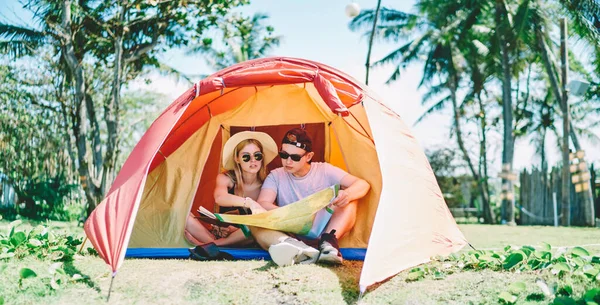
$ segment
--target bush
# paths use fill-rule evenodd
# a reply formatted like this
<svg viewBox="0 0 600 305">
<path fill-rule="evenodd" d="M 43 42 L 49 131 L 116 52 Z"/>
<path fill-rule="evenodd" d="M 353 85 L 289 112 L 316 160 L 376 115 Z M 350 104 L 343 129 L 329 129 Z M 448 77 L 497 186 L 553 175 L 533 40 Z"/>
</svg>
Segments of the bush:
<svg viewBox="0 0 600 305">
<path fill-rule="evenodd" d="M 34 220 L 44 220 L 73 221 L 79 219 L 84 210 L 84 207 L 78 191 L 80 189 L 78 184 L 68 184 L 64 178 L 59 177 L 55 177 L 39 181 L 25 181 L 17 190 L 18 200 L 19 204 L 11 208 L 5 208 L 7 214 L 13 216 L 11 219 L 16 219 L 16 214 Z"/>
</svg>

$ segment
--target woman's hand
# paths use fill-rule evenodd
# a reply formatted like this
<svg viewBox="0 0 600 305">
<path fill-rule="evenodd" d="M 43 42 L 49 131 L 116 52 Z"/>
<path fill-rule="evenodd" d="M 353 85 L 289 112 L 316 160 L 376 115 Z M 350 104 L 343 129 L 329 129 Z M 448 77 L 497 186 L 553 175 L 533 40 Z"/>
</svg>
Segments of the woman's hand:
<svg viewBox="0 0 600 305">
<path fill-rule="evenodd" d="M 265 209 L 257 202 L 255 200 L 249 199 L 247 203 L 249 208 L 251 209 L 253 215 L 262 213 L 266 212 L 266 209 Z"/>
</svg>

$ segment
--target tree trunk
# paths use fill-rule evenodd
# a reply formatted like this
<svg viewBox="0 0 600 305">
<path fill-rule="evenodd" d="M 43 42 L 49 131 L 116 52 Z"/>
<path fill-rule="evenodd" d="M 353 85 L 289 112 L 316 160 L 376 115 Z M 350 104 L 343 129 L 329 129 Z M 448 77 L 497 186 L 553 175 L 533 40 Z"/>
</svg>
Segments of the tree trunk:
<svg viewBox="0 0 600 305">
<path fill-rule="evenodd" d="M 122 28 L 116 28 L 114 45 L 115 51 L 111 97 L 104 106 L 105 119 L 107 126 L 107 136 L 106 153 L 104 159 L 101 189 L 105 192 L 109 183 L 114 179 L 114 168 L 116 163 L 117 153 L 119 122 L 119 114 L 121 90 L 123 75 L 123 48 L 124 34 Z M 119 17 L 120 24 L 123 24 L 126 9 L 126 5 L 122 5 Z"/>
<path fill-rule="evenodd" d="M 489 174 L 488 176 L 487 157 L 487 141 L 486 132 L 487 126 L 486 117 L 486 113 L 485 109 L 481 100 L 481 97 L 478 93 L 477 99 L 479 104 L 480 110 L 480 126 L 482 134 L 480 145 L 480 151 L 481 161 L 483 168 L 483 173 L 480 174 L 480 178 L 477 183 L 481 193 L 484 222 L 487 224 L 495 224 L 495 216 L 493 211 L 491 208 L 489 200 L 489 186 L 488 182 Z"/>
<path fill-rule="evenodd" d="M 464 159 L 467 164 L 470 171 L 482 195 L 482 205 L 484 209 L 484 218 L 485 220 L 486 209 L 486 205 L 489 211 L 489 197 L 477 171 L 476 171 L 474 166 L 470 158 L 467 150 L 463 140 L 462 131 L 460 123 L 460 112 L 458 106 L 457 97 L 456 93 L 458 86 L 458 81 L 456 75 L 450 75 L 448 82 L 448 87 L 451 93 L 451 100 L 453 107 L 453 121 L 456 131 L 457 144 L 462 153 Z M 491 217 L 493 222 L 493 215 L 492 217 Z"/>
<path fill-rule="evenodd" d="M 543 64 L 550 81 L 552 92 L 561 108 L 564 112 L 563 99 L 566 99 L 565 103 L 568 103 L 568 96 L 561 94 L 561 89 L 551 62 L 549 58 L 549 51 L 547 45 L 543 39 L 542 31 L 539 28 L 536 32 L 536 37 L 538 41 L 538 45 L 541 51 Z M 588 226 L 594 226 L 595 221 L 594 202 L 593 195 L 591 191 L 591 185 L 588 185 L 588 191 L 581 192 L 582 205 L 583 203 L 585 218 L 585 224 Z M 577 136 L 576 135 L 571 121 L 568 120 L 569 127 L 568 125 L 569 134 L 576 151 L 582 150 Z M 566 78 L 563 82 L 566 82 Z M 566 83 L 562 85 L 566 86 Z M 565 63 L 566 65 L 566 58 Z"/>
<path fill-rule="evenodd" d="M 513 130 L 513 120 L 511 90 L 511 75 L 508 45 L 506 37 L 506 32 L 510 30 L 506 20 L 508 12 L 506 10 L 502 0 L 496 0 L 496 23 L 498 30 L 498 37 L 501 54 L 502 78 L 503 121 L 504 125 L 503 153 L 502 156 L 503 169 L 506 168 L 511 174 L 513 170 L 514 143 Z M 506 185 L 507 193 L 513 195 L 508 198 L 503 200 L 504 214 L 503 219 L 508 225 L 515 225 L 515 217 L 514 186 L 511 180 L 504 178 L 502 180 L 503 185 Z"/>
<path fill-rule="evenodd" d="M 88 204 L 88 216 L 91 206 L 95 207 L 95 203 L 101 199 L 102 194 L 91 178 L 89 167 L 87 152 L 87 143 L 86 139 L 87 133 L 86 123 L 87 118 L 85 109 L 86 87 L 83 69 L 76 56 L 74 46 L 72 39 L 71 22 L 71 1 L 63 1 L 62 30 L 64 35 L 62 35 L 62 50 L 69 69 L 73 75 L 75 83 L 74 87 L 75 95 L 75 114 L 73 118 L 73 129 L 77 150 L 77 157 L 79 164 L 78 169 L 81 186 L 84 190 Z"/>
<path fill-rule="evenodd" d="M 561 109 L 563 113 L 563 130 L 562 153 L 563 168 L 562 169 L 562 186 L 561 190 L 562 194 L 562 211 L 563 215 L 561 223 L 565 226 L 569 226 L 571 218 L 570 215 L 570 186 L 569 155 L 569 131 L 570 123 L 569 125 L 570 112 L 566 88 L 568 65 L 567 59 L 566 38 L 566 19 L 564 18 L 560 20 L 561 46 L 561 82 L 563 91 L 561 97 Z"/>
<path fill-rule="evenodd" d="M 370 35 L 368 48 L 367 53 L 367 57 L 365 65 L 366 69 L 365 85 L 369 85 L 370 60 L 371 56 L 371 52 L 377 24 L 379 12 L 380 10 L 381 0 L 378 0 L 375 12 L 372 29 Z"/>
</svg>

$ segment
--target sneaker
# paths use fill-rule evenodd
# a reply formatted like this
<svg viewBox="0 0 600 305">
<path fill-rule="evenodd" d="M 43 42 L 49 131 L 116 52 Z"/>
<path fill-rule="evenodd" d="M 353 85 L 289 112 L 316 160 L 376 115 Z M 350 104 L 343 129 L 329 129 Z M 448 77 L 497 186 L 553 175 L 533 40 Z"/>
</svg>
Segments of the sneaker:
<svg viewBox="0 0 600 305">
<path fill-rule="evenodd" d="M 288 238 L 279 243 L 270 246 L 268 250 L 272 260 L 279 266 L 287 266 L 300 263 L 304 264 L 313 263 L 317 260 L 320 252 L 317 249 L 313 248 L 298 240 L 293 238 Z"/>
<path fill-rule="evenodd" d="M 320 254 L 318 258 L 318 263 L 322 263 L 339 265 L 343 264 L 343 258 L 341 252 L 339 248 L 338 241 L 335 235 L 336 230 L 331 230 L 331 232 L 322 234 L 319 242 L 319 246 Z"/>
</svg>

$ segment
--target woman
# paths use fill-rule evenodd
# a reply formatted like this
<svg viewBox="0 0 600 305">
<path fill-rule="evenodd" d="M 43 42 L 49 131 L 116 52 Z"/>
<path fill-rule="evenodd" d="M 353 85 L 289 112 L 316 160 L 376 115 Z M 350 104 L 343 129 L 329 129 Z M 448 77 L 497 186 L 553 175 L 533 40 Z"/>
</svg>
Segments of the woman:
<svg viewBox="0 0 600 305">
<path fill-rule="evenodd" d="M 266 166 L 276 157 L 278 150 L 276 143 L 268 134 L 262 132 L 244 131 L 234 135 L 224 144 L 222 157 L 223 167 L 226 171 L 217 176 L 214 194 L 215 202 L 221 207 L 219 212 L 223 213 L 229 210 L 239 209 L 240 214 L 247 214 L 248 208 L 254 214 L 266 211 L 256 201 L 260 192 L 262 184 L 267 175 Z M 253 240 L 246 237 L 243 231 L 235 227 L 221 228 L 213 225 L 213 230 L 209 231 L 190 213 L 187 220 L 185 234 L 189 241 L 197 245 L 212 243 L 218 246 L 227 246 L 247 244 Z"/>
</svg>

